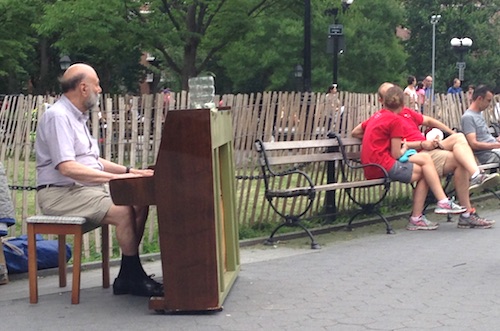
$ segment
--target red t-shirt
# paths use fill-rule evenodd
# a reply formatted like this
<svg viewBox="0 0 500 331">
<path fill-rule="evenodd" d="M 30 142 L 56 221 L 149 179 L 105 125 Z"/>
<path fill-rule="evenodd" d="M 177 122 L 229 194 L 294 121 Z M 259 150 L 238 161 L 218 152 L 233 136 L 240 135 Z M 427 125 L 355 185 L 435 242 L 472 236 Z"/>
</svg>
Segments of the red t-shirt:
<svg viewBox="0 0 500 331">
<path fill-rule="evenodd" d="M 382 109 L 376 113 L 366 121 L 361 124 L 364 131 L 361 154 L 361 162 L 364 164 L 371 163 L 375 163 L 380 165 L 388 171 L 392 168 L 396 160 L 391 156 L 391 138 L 402 138 L 404 132 L 401 117 L 394 113 L 386 109 Z M 364 167 L 365 178 L 370 179 L 380 178 L 384 176 L 383 172 L 378 167 Z"/>
<path fill-rule="evenodd" d="M 423 123 L 423 115 L 409 108 L 404 107 L 398 115 L 403 118 L 402 122 L 404 135 L 402 136 L 408 141 L 422 141 L 426 139 L 422 132 L 419 130 L 419 126 Z"/>
</svg>

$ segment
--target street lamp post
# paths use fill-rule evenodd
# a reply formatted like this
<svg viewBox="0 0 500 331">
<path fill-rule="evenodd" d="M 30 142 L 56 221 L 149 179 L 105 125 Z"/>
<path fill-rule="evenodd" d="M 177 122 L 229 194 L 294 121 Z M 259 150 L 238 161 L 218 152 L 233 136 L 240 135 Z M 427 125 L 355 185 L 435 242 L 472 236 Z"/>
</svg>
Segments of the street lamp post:
<svg viewBox="0 0 500 331">
<path fill-rule="evenodd" d="M 333 84 L 338 84 L 338 56 L 340 51 L 339 47 L 339 43 L 343 38 L 343 25 L 338 23 L 337 18 L 338 12 L 338 8 L 332 8 L 334 9 L 327 10 L 326 13 L 334 17 L 334 24 L 329 26 L 329 33 L 328 38 L 329 44 L 331 51 L 333 55 Z M 342 0 L 342 12 L 347 11 L 350 6 L 355 0 Z"/>
<path fill-rule="evenodd" d="M 303 55 L 304 59 L 303 78 L 303 89 L 306 93 L 311 91 L 311 79 L 312 73 L 311 75 L 312 70 L 311 59 L 311 0 L 304 0 L 304 46 Z"/>
<path fill-rule="evenodd" d="M 440 21 L 441 17 L 441 15 L 432 15 L 430 21 L 432 25 L 433 29 L 432 30 L 432 71 L 431 76 L 432 74 L 431 93 L 431 97 L 430 102 L 431 110 L 433 110 L 434 93 L 435 79 L 436 81 L 435 72 L 435 63 L 436 41 L 436 26 L 439 21 Z"/>
<path fill-rule="evenodd" d="M 333 85 L 338 86 L 338 55 L 344 50 L 339 48 L 340 41 L 343 41 L 343 25 L 338 23 L 337 19 L 339 8 L 333 8 L 325 11 L 325 13 L 334 17 L 334 24 L 329 26 L 328 37 L 327 52 L 333 54 Z M 327 191 L 325 195 L 325 212 L 331 221 L 335 220 L 336 211 L 337 213 L 335 198 L 335 191 Z M 336 179 L 335 176 L 335 165 L 333 161 L 329 161 L 327 164 L 327 183 L 334 183 Z M 341 3 L 343 13 L 345 13 L 355 0 L 342 0 Z"/>
<path fill-rule="evenodd" d="M 71 64 L 71 60 L 69 56 L 65 55 L 63 55 L 62 57 L 61 55 L 59 62 L 61 70 L 65 70 L 68 69 Z"/>
<path fill-rule="evenodd" d="M 458 79 L 462 81 L 464 80 L 464 71 L 466 67 L 466 62 L 465 64 L 464 57 L 465 53 L 469 50 L 473 43 L 472 39 L 465 37 L 467 38 L 452 38 L 450 42 L 450 43 L 453 48 L 459 55 L 459 60 L 456 64 L 456 66 L 458 70 Z"/>
<path fill-rule="evenodd" d="M 302 89 L 303 71 L 304 73 L 303 67 L 299 64 L 298 63 L 295 67 L 294 74 L 296 81 L 296 90 L 300 92 L 300 91 L 304 91 Z"/>
</svg>

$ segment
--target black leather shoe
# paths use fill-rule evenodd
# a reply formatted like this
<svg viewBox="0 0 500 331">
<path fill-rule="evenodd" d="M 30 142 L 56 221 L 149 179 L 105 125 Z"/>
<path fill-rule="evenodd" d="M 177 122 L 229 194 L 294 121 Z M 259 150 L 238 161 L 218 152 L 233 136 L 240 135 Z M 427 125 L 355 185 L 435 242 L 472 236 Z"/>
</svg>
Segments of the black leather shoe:
<svg viewBox="0 0 500 331">
<path fill-rule="evenodd" d="M 124 278 L 116 278 L 113 284 L 113 292 L 115 295 L 130 294 L 138 296 L 143 296 L 147 297 L 156 296 L 163 296 L 163 285 L 157 282 L 150 277 L 146 277 L 139 280 L 132 280 Z"/>
</svg>

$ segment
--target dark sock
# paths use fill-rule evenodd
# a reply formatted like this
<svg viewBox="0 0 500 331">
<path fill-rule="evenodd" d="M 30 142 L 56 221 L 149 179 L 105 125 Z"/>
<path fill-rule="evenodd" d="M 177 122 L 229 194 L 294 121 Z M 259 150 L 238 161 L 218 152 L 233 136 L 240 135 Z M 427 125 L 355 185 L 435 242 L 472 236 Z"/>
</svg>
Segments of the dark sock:
<svg viewBox="0 0 500 331">
<path fill-rule="evenodd" d="M 140 261 L 139 255 L 130 256 L 122 255 L 120 271 L 119 270 L 118 278 L 138 279 L 142 278 L 147 277 L 147 275 L 144 270 Z"/>
</svg>

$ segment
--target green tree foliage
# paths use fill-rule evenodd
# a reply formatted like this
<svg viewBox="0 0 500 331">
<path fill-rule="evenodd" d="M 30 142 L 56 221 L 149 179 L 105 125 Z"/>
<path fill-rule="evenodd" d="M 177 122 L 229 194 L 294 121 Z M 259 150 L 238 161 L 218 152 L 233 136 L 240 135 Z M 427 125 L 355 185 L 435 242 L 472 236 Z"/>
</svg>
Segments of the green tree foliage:
<svg viewBox="0 0 500 331">
<path fill-rule="evenodd" d="M 26 67 L 29 59 L 33 54 L 33 50 L 31 46 L 35 41 L 35 36 L 29 24 L 36 15 L 35 5 L 37 0 L 29 0 L 21 2 L 14 0 L 0 0 L 0 91 L 6 91 L 3 93 L 15 93 L 22 90 L 21 82 L 29 80 L 29 75 Z"/>
<path fill-rule="evenodd" d="M 33 84 L 35 93 L 58 92 L 59 57 L 66 53 L 75 62 L 87 62 L 95 66 L 100 75 L 105 92 L 137 92 L 139 82 L 149 70 L 161 75 L 169 86 L 177 89 L 187 89 L 187 78 L 207 72 L 215 73 L 218 93 L 253 92 L 267 90 L 295 90 L 299 84 L 294 75 L 295 66 L 304 62 L 304 0 L 154 0 L 147 2 L 132 0 L 22 0 L 0 0 L 0 93 L 27 92 L 28 80 Z M 442 15 L 436 34 L 436 90 L 442 93 L 457 74 L 455 64 L 458 58 L 448 43 L 452 37 L 470 37 L 475 42 L 466 57 L 465 83 L 485 83 L 500 87 L 500 37 L 500 0 L 467 1 L 463 0 L 446 1 L 422 0 L 417 3 L 407 0 L 355 0 L 347 11 L 341 9 L 341 0 L 315 0 L 311 3 L 312 91 L 325 91 L 332 81 L 333 64 L 332 55 L 326 52 L 328 26 L 336 22 L 344 25 L 345 51 L 339 55 L 338 77 L 340 89 L 359 92 L 373 92 L 382 81 L 394 81 L 404 85 L 407 74 L 414 74 L 420 79 L 431 72 L 432 26 L 428 20 L 433 13 Z M 400 24 L 411 30 L 411 38 L 404 43 L 396 37 L 395 30 Z M 152 53 L 157 60 L 143 66 L 139 63 L 142 52 Z"/>
<path fill-rule="evenodd" d="M 61 53 L 70 55 L 73 62 L 89 62 L 98 70 L 101 80 L 101 84 L 105 92 L 125 92 L 130 91 L 137 92 L 137 83 L 142 75 L 141 68 L 139 62 L 141 54 L 140 31 L 137 26 L 128 22 L 129 13 L 123 1 L 117 0 L 102 1 L 98 0 L 89 0 L 85 1 L 57 1 L 53 3 L 47 3 L 44 7 L 44 15 L 40 24 L 36 24 L 37 30 L 42 37 L 55 39 L 53 46 L 58 49 Z"/>
<path fill-rule="evenodd" d="M 285 89 L 294 90 L 293 72 L 296 65 L 302 63 L 303 51 L 303 4 L 296 0 L 287 8 L 279 7 L 269 8 L 255 17 L 251 28 L 241 36 L 240 40 L 234 42 L 219 54 L 217 64 L 222 70 L 224 75 L 233 82 L 232 90 L 236 92 L 249 92 Z"/>
<path fill-rule="evenodd" d="M 235 1 L 221 0 L 161 1 L 150 1 L 147 14 L 140 14 L 140 11 L 135 10 L 139 23 L 143 28 L 145 38 L 150 50 L 155 52 L 161 60 L 161 65 L 170 72 L 180 78 L 182 88 L 187 89 L 188 78 L 196 76 L 209 69 L 214 61 L 216 55 L 233 42 L 242 38 L 244 34 L 252 28 L 252 18 L 267 8 L 285 0 L 243 0 Z"/>
<path fill-rule="evenodd" d="M 414 1 L 404 0 L 407 16 L 407 26 L 411 31 L 411 38 L 406 45 L 406 49 L 410 55 L 408 62 L 408 69 L 420 79 L 431 73 L 432 63 L 432 26 L 429 19 L 432 14 L 439 14 L 443 17 L 436 26 L 436 38 L 435 87 L 437 92 L 444 92 L 458 74 L 456 63 L 459 59 L 458 55 L 450 45 L 450 40 L 455 37 L 460 38 L 469 37 L 474 41 L 470 50 L 465 56 L 466 67 L 465 72 L 465 84 L 473 84 L 484 83 L 494 86 L 500 86 L 500 0 L 471 1 L 463 0 L 447 1 L 425 0 L 419 1 L 417 6 Z"/>
<path fill-rule="evenodd" d="M 341 1 L 312 1 L 312 79 L 313 91 L 325 91 L 332 81 L 333 71 L 333 55 L 326 52 L 329 25 L 334 23 L 334 17 L 328 14 L 333 9 L 337 9 L 337 21 L 344 25 L 346 51 L 339 56 L 339 82 L 341 89 L 362 92 L 372 92 L 381 81 L 399 81 L 404 75 L 406 55 L 400 40 L 395 35 L 396 27 L 402 24 L 404 14 L 397 0 L 358 0 L 344 13 L 340 8 Z M 270 9 L 263 15 L 256 17 L 255 23 L 251 30 L 246 33 L 242 40 L 234 43 L 220 57 L 219 65 L 224 67 L 225 73 L 233 82 L 235 91 L 242 92 L 283 89 L 292 90 L 296 88 L 293 73 L 295 65 L 303 63 L 304 27 L 304 1 L 293 1 L 285 8 Z"/>
<path fill-rule="evenodd" d="M 396 28 L 403 23 L 404 15 L 402 8 L 397 0 L 357 0 L 341 18 L 345 28 L 346 52 L 340 57 L 339 72 L 339 85 L 342 90 L 373 93 L 381 82 L 387 81 L 400 82 L 405 80 L 406 73 L 405 66 L 407 57 L 402 42 L 396 35 Z"/>
</svg>

